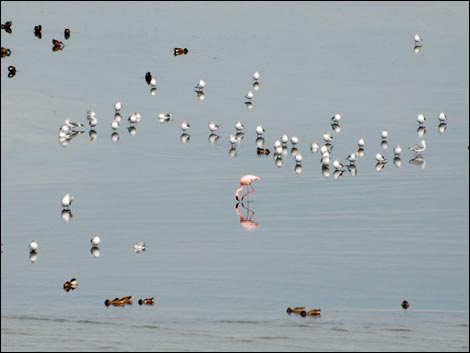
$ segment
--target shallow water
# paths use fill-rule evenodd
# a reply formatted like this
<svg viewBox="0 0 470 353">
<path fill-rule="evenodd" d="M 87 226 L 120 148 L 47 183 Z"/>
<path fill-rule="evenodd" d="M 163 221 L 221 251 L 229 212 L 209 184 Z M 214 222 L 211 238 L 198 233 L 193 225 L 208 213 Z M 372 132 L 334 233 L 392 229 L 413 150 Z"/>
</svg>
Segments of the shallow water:
<svg viewBox="0 0 470 353">
<path fill-rule="evenodd" d="M 2 22 L 13 20 L 13 34 L 2 32 L 2 44 L 14 53 L 2 61 L 1 197 L 2 271 L 2 350 L 105 350 L 354 351 L 468 351 L 468 214 L 468 34 L 468 3 L 385 4 L 297 3 L 292 5 L 185 3 L 79 4 L 2 2 Z M 331 163 L 328 175 L 322 175 L 319 153 L 310 152 L 310 142 L 321 143 L 324 131 L 333 132 L 332 162 L 356 150 L 359 137 L 366 139 L 365 155 L 356 162 L 357 175 L 335 173 Z M 256 124 L 265 126 L 265 147 L 272 149 L 272 143 L 284 133 L 300 137 L 301 170 L 288 150 L 278 168 L 272 155 L 256 156 Z M 96 141 L 90 142 L 88 127 L 65 147 L 58 143 L 58 129 L 66 118 L 86 123 L 86 110 L 94 109 L 98 120 Z M 234 194 L 241 174 L 260 175 L 253 194 L 236 209 Z M 155 306 L 104 307 L 104 300 L 129 295 L 157 298 Z M 427 117 L 423 160 L 412 163 L 414 155 L 407 147 L 419 142 L 417 116 L 421 112 Z M 285 313 L 287 306 L 321 307 L 321 318 L 303 318 Z M 260 91 L 254 91 L 253 110 L 247 110 L 243 97 L 251 88 L 253 71 L 261 71 Z M 111 125 L 116 100 L 123 102 L 119 140 L 113 143 Z M 234 151 L 228 140 L 238 119 L 245 123 L 247 132 Z M 67 191 L 75 197 L 68 223 L 62 218 L 60 200 Z M 71 36 L 62 51 L 52 52 L 51 38 L 63 39 L 63 28 L 71 27 Z M 148 70 L 157 77 L 157 95 L 151 96 L 143 77 Z M 144 117 L 131 136 L 126 118 L 135 110 Z M 220 122 L 219 139 L 212 145 L 207 127 L 208 121 Z M 200 78 L 206 80 L 205 100 L 198 100 L 193 88 Z M 31 263 L 27 246 L 32 239 L 40 243 L 36 261 Z M 99 258 L 90 253 L 91 235 L 100 234 Z M 63 282 L 76 276 L 80 287 L 67 293 L 62 290 Z M 332 131 L 330 117 L 337 112 L 343 116 L 339 133 Z M 399 143 L 403 149 L 400 168 L 393 163 L 392 149 Z M 437 115 L 444 110 L 449 118 L 445 132 L 439 132 Z M 423 49 L 416 55 L 413 50 L 414 32 L 423 36 Z M 187 143 L 182 143 L 180 121 L 191 122 Z M 160 125 L 158 113 L 172 111 L 174 120 Z M 381 152 L 389 161 L 377 172 L 375 154 Z M 388 150 L 381 148 L 380 130 L 388 129 Z M 173 57 L 173 47 L 188 47 L 189 55 Z M 145 240 L 146 252 L 136 255 L 132 245 Z M 43 24 L 42 40 L 33 36 L 33 26 Z M 6 67 L 16 65 L 17 76 L 8 79 Z M 404 298 L 412 304 L 406 312 L 399 307 Z"/>
</svg>

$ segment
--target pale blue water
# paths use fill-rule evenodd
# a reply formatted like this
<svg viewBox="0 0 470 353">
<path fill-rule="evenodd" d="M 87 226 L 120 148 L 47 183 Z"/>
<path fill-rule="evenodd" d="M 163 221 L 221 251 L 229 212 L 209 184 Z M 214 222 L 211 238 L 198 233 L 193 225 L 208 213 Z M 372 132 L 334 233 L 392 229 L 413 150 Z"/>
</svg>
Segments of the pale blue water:
<svg viewBox="0 0 470 353">
<path fill-rule="evenodd" d="M 12 56 L 2 59 L 1 199 L 2 269 L 2 351 L 121 350 L 268 351 L 468 351 L 469 274 L 468 173 L 468 3 L 347 4 L 343 3 L 222 3 L 113 3 L 32 3 L 2 2 L 2 22 L 13 20 L 13 34 L 2 32 L 2 46 L 12 49 Z M 310 142 L 322 143 L 323 132 L 332 131 L 330 117 L 336 113 L 342 114 L 340 133 L 334 132 L 331 160 L 344 158 L 356 149 L 359 137 L 366 139 L 365 155 L 356 162 L 357 176 L 346 171 L 337 179 L 331 162 L 328 176 L 321 175 L 320 154 L 310 152 Z M 290 154 L 282 155 L 283 165 L 278 168 L 272 155 L 257 157 L 255 125 L 265 126 L 265 147 L 269 148 L 282 134 L 297 135 L 303 160 L 300 171 Z M 66 118 L 86 123 L 86 110 L 93 109 L 97 114 L 96 140 L 91 143 L 87 129 L 63 148 L 58 141 L 58 130 Z M 255 223 L 240 222 L 233 195 L 243 174 L 260 175 L 249 201 L 239 206 L 244 218 Z M 406 148 L 419 142 L 417 114 L 427 116 L 425 165 L 409 164 L 414 155 Z M 155 296 L 155 306 L 104 307 L 104 300 L 128 295 L 137 299 Z M 322 308 L 322 317 L 303 318 L 285 313 L 287 306 Z M 247 133 L 233 152 L 228 138 L 237 120 L 244 121 Z M 119 99 L 123 105 L 118 142 L 111 139 L 114 104 Z M 70 222 L 62 220 L 60 200 L 67 191 L 75 196 Z M 251 89 L 255 70 L 261 74 L 259 91 L 254 91 L 253 110 L 246 109 L 243 96 Z M 134 136 L 129 135 L 127 117 L 135 110 L 143 114 Z M 63 51 L 52 52 L 51 38 L 63 40 L 63 29 L 72 29 Z M 143 77 L 148 70 L 157 77 L 157 95 L 151 96 Z M 221 123 L 216 144 L 209 143 L 208 121 Z M 90 238 L 94 234 L 101 235 L 100 257 L 90 254 Z M 189 142 L 182 144 L 179 125 L 184 119 L 191 123 Z M 200 79 L 206 80 L 205 100 L 198 100 L 193 88 Z M 36 262 L 30 262 L 28 244 L 33 239 L 40 243 Z M 444 110 L 449 118 L 444 134 L 438 131 L 438 114 Z M 66 294 L 61 285 L 76 276 L 80 287 Z M 383 153 L 389 161 L 381 171 L 376 171 L 375 153 Z M 392 148 L 402 145 L 401 167 L 394 166 Z M 413 50 L 414 33 L 423 36 L 423 49 L 416 55 Z M 132 246 L 140 240 L 148 243 L 145 253 L 136 255 Z M 160 125 L 158 113 L 172 111 L 174 120 Z M 388 150 L 381 149 L 380 130 L 389 131 Z M 188 47 L 189 55 L 173 57 L 173 47 Z M 33 26 L 43 24 L 42 40 L 33 36 Z M 18 67 L 15 78 L 6 77 L 9 64 Z M 406 312 L 399 305 L 404 298 L 412 304 Z M 257 228 L 248 232 L 243 225 Z"/>
</svg>

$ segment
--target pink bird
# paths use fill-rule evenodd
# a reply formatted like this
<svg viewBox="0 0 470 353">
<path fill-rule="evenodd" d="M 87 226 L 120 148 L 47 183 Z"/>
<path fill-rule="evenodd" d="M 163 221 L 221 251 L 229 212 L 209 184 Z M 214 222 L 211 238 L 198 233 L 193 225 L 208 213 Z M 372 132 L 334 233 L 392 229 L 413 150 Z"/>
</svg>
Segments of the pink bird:
<svg viewBox="0 0 470 353">
<path fill-rule="evenodd" d="M 243 195 L 241 199 L 242 199 L 250 193 L 255 191 L 254 186 L 253 188 L 252 183 L 258 180 L 260 180 L 260 176 L 250 175 L 245 175 L 241 177 L 240 182 L 240 186 L 236 191 L 235 196 L 236 200 L 239 200 L 239 194 L 246 185 L 248 190 L 247 190 L 246 194 Z M 249 188 L 251 188 L 251 192 L 250 190 Z"/>
</svg>

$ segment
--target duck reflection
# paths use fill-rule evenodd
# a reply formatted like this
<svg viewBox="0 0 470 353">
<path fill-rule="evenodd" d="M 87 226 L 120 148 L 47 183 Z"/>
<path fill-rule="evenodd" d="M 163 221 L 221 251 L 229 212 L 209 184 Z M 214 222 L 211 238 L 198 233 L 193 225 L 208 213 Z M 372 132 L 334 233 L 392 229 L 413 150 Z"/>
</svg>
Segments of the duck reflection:
<svg viewBox="0 0 470 353">
<path fill-rule="evenodd" d="M 336 132 L 336 133 L 340 133 L 341 132 L 341 128 L 339 124 L 337 123 L 332 123 L 331 126 L 332 130 Z"/>
<path fill-rule="evenodd" d="M 419 166 L 423 169 L 426 167 L 426 162 L 424 158 L 420 155 L 419 154 L 413 158 L 409 160 L 409 163 L 414 165 Z"/>
<path fill-rule="evenodd" d="M 73 217 L 72 213 L 70 209 L 63 209 L 61 212 L 61 217 L 67 224 Z"/>
<path fill-rule="evenodd" d="M 245 105 L 248 110 L 252 110 L 253 109 L 253 105 L 251 101 L 247 101 L 246 100 Z"/>
<path fill-rule="evenodd" d="M 235 158 L 237 155 L 237 151 L 236 147 L 232 146 L 229 150 L 229 154 L 230 158 Z"/>
<path fill-rule="evenodd" d="M 240 219 L 240 226 L 246 230 L 254 230 L 258 228 L 259 228 L 259 223 L 256 222 L 252 220 L 252 218 L 255 213 L 249 207 L 249 202 L 247 202 L 248 206 L 248 207 L 245 206 L 243 202 L 238 202 L 235 207 L 235 210 Z M 240 207 L 246 211 L 246 216 L 240 211 Z"/>
<path fill-rule="evenodd" d="M 258 138 L 257 136 L 256 143 L 257 148 L 262 148 L 264 146 L 265 140 L 262 136 L 259 136 Z"/>
</svg>

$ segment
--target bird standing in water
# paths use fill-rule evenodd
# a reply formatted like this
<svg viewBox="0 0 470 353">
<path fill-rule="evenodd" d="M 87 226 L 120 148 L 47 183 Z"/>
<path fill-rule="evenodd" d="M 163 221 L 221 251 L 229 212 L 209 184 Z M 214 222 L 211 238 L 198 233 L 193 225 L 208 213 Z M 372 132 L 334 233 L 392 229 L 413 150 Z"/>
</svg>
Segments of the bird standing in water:
<svg viewBox="0 0 470 353">
<path fill-rule="evenodd" d="M 245 175 L 241 177 L 240 182 L 240 186 L 236 191 L 235 196 L 236 200 L 239 200 L 239 194 L 243 189 L 246 185 L 248 189 L 248 191 L 240 198 L 242 199 L 250 193 L 255 191 L 255 190 L 252 185 L 252 183 L 258 180 L 260 180 L 260 176 L 250 175 Z M 251 192 L 250 190 L 249 188 L 251 188 Z"/>
</svg>

